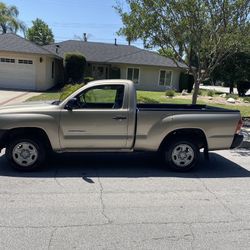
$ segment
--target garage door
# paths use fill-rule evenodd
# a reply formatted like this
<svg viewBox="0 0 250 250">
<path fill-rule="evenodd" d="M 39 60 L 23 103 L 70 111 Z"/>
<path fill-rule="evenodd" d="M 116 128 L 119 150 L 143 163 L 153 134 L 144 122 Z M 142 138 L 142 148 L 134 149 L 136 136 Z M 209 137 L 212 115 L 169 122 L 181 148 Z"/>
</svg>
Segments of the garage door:
<svg viewBox="0 0 250 250">
<path fill-rule="evenodd" d="M 34 90 L 35 88 L 35 80 L 36 78 L 34 61 L 30 59 L 7 58 L 1 57 L 0 57 L 0 88 L 19 89 L 25 89 Z"/>
</svg>

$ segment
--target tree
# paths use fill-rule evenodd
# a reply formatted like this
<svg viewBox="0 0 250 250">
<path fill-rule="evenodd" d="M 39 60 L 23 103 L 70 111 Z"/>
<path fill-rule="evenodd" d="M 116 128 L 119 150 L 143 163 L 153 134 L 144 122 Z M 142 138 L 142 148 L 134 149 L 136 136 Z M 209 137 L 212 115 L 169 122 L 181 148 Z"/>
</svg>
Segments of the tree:
<svg viewBox="0 0 250 250">
<path fill-rule="evenodd" d="M 130 11 L 123 11 L 122 6 L 118 3 L 115 7 L 122 19 L 124 26 L 117 32 L 127 37 L 129 34 L 133 34 L 133 39 L 143 39 L 145 47 L 151 48 L 154 47 L 159 48 L 163 51 L 167 51 L 169 48 L 173 50 L 175 54 L 173 58 L 177 66 L 180 66 L 180 62 L 186 65 L 194 77 L 195 82 L 195 86 L 192 103 L 196 104 L 198 93 L 200 83 L 209 77 L 218 64 L 239 50 L 249 50 L 250 38 L 249 40 L 250 29 L 249 20 L 250 2 L 242 0 L 164 0 L 126 0 Z M 183 59 L 185 55 L 187 60 Z"/>
<path fill-rule="evenodd" d="M 50 44 L 54 42 L 54 36 L 51 29 L 49 27 L 44 21 L 38 18 L 36 20 L 32 21 L 33 25 L 32 27 L 27 30 L 27 39 L 39 45 L 46 45 Z"/>
<path fill-rule="evenodd" d="M 1 2 L 0 3 L 0 33 L 2 33 L 2 34 L 10 32 L 15 33 L 20 30 L 21 31 L 24 33 L 25 33 L 26 28 L 24 23 L 18 19 L 19 12 L 16 6 L 7 6 L 5 3 Z"/>
<path fill-rule="evenodd" d="M 211 75 L 211 78 L 216 81 L 216 80 L 223 81 L 226 85 L 230 87 L 230 93 L 234 92 L 233 91 L 233 88 L 236 84 L 237 82 L 242 81 L 250 80 L 250 52 L 248 53 L 240 52 L 236 52 L 238 53 L 233 54 L 217 66 L 214 70 Z"/>
<path fill-rule="evenodd" d="M 83 81 L 84 77 L 84 73 L 86 64 L 86 61 L 85 56 L 79 53 L 66 53 L 64 57 L 64 65 L 67 81 L 70 83 L 79 83 Z"/>
</svg>

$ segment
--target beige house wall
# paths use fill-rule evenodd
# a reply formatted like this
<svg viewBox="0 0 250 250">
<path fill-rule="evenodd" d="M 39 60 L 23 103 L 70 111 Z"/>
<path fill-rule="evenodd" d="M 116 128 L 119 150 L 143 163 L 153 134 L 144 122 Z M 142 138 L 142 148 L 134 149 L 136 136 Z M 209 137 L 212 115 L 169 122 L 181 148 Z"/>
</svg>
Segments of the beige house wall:
<svg viewBox="0 0 250 250">
<path fill-rule="evenodd" d="M 52 65 L 52 61 L 56 59 L 53 58 L 48 56 L 43 55 L 31 54 L 20 53 L 10 52 L 0 52 L 0 57 L 12 58 L 23 59 L 27 59 L 33 60 L 33 63 L 35 67 L 35 81 L 33 90 L 41 91 L 46 90 L 50 88 L 56 84 L 56 78 L 55 76 L 53 80 L 51 76 Z M 15 74 L 15 72 L 12 73 Z"/>
<path fill-rule="evenodd" d="M 177 68 L 160 67 L 150 66 L 131 65 L 127 64 L 115 64 L 111 66 L 114 67 L 119 67 L 121 71 L 121 78 L 123 79 L 127 79 L 127 69 L 130 68 L 139 68 L 139 84 L 135 84 L 136 88 L 136 89 L 141 90 L 160 91 L 164 91 L 167 89 L 174 89 L 178 91 L 179 89 L 179 81 L 181 70 Z M 171 84 L 168 86 L 163 86 L 159 85 L 159 82 L 160 70 L 172 71 L 172 75 Z"/>
</svg>

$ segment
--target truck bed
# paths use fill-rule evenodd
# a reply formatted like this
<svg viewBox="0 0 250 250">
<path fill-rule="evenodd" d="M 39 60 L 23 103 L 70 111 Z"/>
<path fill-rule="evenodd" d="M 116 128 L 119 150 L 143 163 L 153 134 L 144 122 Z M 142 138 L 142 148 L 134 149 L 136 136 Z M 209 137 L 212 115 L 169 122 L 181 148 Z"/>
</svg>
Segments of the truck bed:
<svg viewBox="0 0 250 250">
<path fill-rule="evenodd" d="M 205 105 L 201 105 L 183 104 L 137 104 L 137 109 L 140 111 L 165 111 L 163 110 L 170 111 L 174 111 L 172 110 L 179 111 L 184 111 L 182 110 L 189 111 L 198 111 L 217 112 L 240 112 L 237 110 L 233 110 L 216 107 Z"/>
</svg>

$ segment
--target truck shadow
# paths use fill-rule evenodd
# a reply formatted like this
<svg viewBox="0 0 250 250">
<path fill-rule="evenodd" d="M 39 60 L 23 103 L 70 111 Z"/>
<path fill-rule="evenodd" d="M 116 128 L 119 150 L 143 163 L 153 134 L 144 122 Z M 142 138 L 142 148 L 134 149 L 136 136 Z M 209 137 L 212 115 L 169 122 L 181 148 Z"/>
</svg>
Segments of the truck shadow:
<svg viewBox="0 0 250 250">
<path fill-rule="evenodd" d="M 48 178 L 61 178 L 80 177 L 87 182 L 92 183 L 91 177 L 128 178 L 163 177 L 197 178 L 217 178 L 250 177 L 250 171 L 239 165 L 227 159 L 216 153 L 210 153 L 210 160 L 206 161 L 202 156 L 197 169 L 187 173 L 183 173 L 173 172 L 167 169 L 162 162 L 158 154 L 152 153 L 93 153 L 71 154 L 67 153 L 53 156 L 47 163 L 45 168 L 42 170 L 34 172 L 20 172 L 11 169 L 4 156 L 0 156 L 0 176 L 19 177 Z"/>
</svg>

